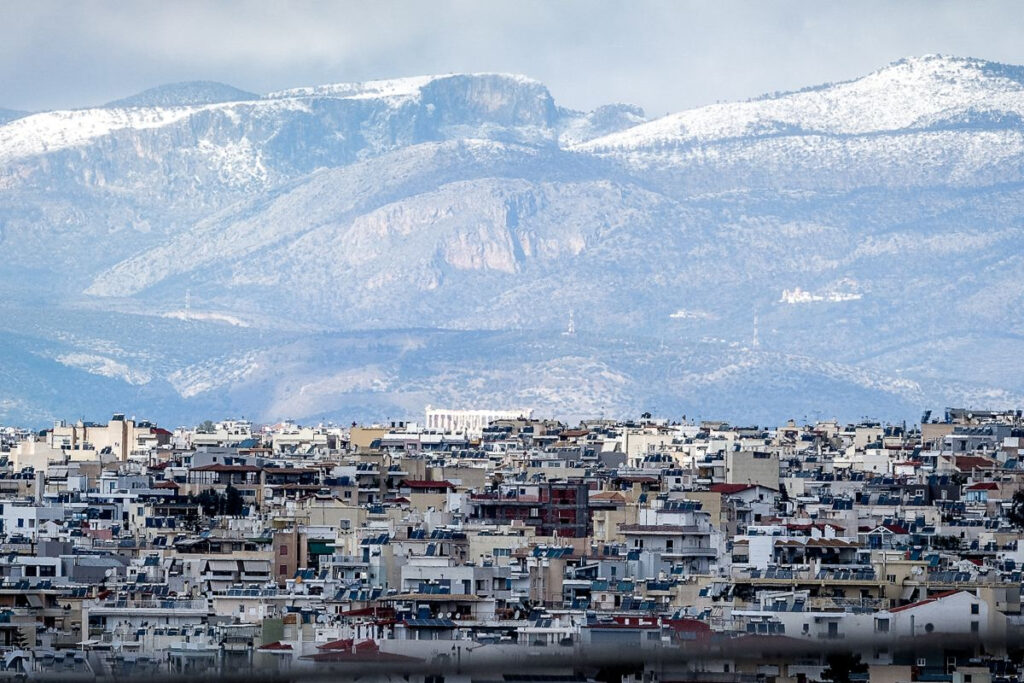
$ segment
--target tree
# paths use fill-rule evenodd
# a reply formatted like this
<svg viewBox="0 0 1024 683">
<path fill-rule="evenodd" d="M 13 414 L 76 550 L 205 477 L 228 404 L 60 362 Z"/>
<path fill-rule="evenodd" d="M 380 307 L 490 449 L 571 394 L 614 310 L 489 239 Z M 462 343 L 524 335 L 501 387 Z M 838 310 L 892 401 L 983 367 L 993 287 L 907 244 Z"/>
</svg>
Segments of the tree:
<svg viewBox="0 0 1024 683">
<path fill-rule="evenodd" d="M 189 531 L 195 533 L 199 531 L 199 518 L 194 508 L 190 506 L 188 512 L 183 519 L 182 523 L 184 528 Z"/>
<path fill-rule="evenodd" d="M 960 540 L 958 537 L 949 535 L 950 536 L 935 536 L 931 538 L 930 545 L 933 549 L 950 550 L 958 550 L 960 547 Z"/>
<path fill-rule="evenodd" d="M 1010 522 L 1019 529 L 1024 529 L 1024 490 L 1019 490 L 1013 494 L 1010 510 L 1007 515 Z"/>
<path fill-rule="evenodd" d="M 235 516 L 242 514 L 244 509 L 244 500 L 239 490 L 229 484 L 225 491 L 224 502 L 224 514 Z"/>
<path fill-rule="evenodd" d="M 860 654 L 845 652 L 836 652 L 827 656 L 828 667 L 822 673 L 823 680 L 838 683 L 850 683 L 852 674 L 859 674 L 868 672 L 868 665 L 861 661 Z"/>
<path fill-rule="evenodd" d="M 212 489 L 208 489 L 199 493 L 195 498 L 195 502 L 200 505 L 204 515 L 211 517 L 221 513 L 224 506 L 224 500 L 222 496 Z"/>
</svg>

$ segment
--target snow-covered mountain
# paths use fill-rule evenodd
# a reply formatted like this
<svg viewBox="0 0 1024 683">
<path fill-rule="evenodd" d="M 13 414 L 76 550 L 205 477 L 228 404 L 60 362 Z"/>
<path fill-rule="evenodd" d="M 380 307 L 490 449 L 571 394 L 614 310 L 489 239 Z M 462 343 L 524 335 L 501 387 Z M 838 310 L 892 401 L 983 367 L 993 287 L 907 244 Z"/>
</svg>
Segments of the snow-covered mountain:
<svg viewBox="0 0 1024 683">
<path fill-rule="evenodd" d="M 48 398 L 63 383 L 103 382 L 74 411 L 163 410 L 173 419 L 192 420 L 211 410 L 238 410 L 261 418 L 331 416 L 348 419 L 418 414 L 423 404 L 524 404 L 567 415 L 648 409 L 766 420 L 811 415 L 914 417 L 920 409 L 956 403 L 1014 403 L 1024 394 L 1024 372 L 1011 361 L 1022 349 L 1024 290 L 1024 68 L 971 59 L 933 56 L 903 60 L 857 80 L 696 109 L 647 122 L 639 108 L 612 104 L 587 113 L 560 108 L 542 83 L 514 74 L 461 74 L 301 87 L 261 96 L 205 81 L 156 88 L 100 108 L 31 114 L 0 124 L 0 293 L 9 308 L 5 357 L 14 370 L 0 376 L 0 421 L 70 410 Z M 571 310 L 579 335 L 561 335 Z M 196 334 L 217 349 L 188 342 Z"/>
</svg>

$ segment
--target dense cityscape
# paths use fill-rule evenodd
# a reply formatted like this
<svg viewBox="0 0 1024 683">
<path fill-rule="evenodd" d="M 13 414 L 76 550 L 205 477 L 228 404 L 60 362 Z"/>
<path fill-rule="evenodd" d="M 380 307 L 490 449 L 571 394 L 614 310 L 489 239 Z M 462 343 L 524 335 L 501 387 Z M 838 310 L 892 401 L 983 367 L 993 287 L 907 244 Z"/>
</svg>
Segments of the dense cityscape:
<svg viewBox="0 0 1024 683">
<path fill-rule="evenodd" d="M 759 427 L 660 419 L 647 413 L 634 420 L 593 419 L 571 426 L 524 411 L 427 409 L 422 422 L 307 426 L 226 420 L 171 430 L 118 413 L 105 422 L 58 422 L 41 431 L 2 427 L 0 598 L 0 664 L 3 675 L 91 680 L 135 676 L 251 671 L 317 672 L 340 666 L 374 664 L 392 667 L 466 666 L 466 672 L 447 671 L 452 680 L 502 680 L 500 673 L 473 674 L 472 662 L 513 661 L 530 653 L 641 652 L 703 647 L 700 656 L 636 666 L 635 672 L 565 664 L 560 680 L 761 681 L 881 680 L 974 683 L 1017 680 L 1021 615 L 1024 423 L 1020 411 L 947 410 L 916 425 L 825 421 Z M 776 653 L 744 654 L 769 641 Z"/>
</svg>

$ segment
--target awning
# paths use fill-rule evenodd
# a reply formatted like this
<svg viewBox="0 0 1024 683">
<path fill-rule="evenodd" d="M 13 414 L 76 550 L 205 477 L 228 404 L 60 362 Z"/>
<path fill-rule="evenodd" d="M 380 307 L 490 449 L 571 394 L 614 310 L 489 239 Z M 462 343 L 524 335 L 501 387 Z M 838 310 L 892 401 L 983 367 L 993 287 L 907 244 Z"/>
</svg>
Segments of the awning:
<svg viewBox="0 0 1024 683">
<path fill-rule="evenodd" d="M 905 587 L 901 593 L 900 600 L 911 600 L 913 596 L 917 589 L 914 585 L 909 587 Z"/>
<path fill-rule="evenodd" d="M 34 608 L 43 608 L 43 602 L 39 596 L 32 594 L 27 594 L 26 597 L 30 606 Z"/>
<path fill-rule="evenodd" d="M 243 570 L 247 573 L 270 573 L 270 562 L 266 560 L 261 560 L 257 561 L 253 560 L 243 560 Z"/>
<path fill-rule="evenodd" d="M 238 567 L 236 560 L 208 560 L 207 564 L 209 571 L 232 572 L 237 571 Z"/>
</svg>

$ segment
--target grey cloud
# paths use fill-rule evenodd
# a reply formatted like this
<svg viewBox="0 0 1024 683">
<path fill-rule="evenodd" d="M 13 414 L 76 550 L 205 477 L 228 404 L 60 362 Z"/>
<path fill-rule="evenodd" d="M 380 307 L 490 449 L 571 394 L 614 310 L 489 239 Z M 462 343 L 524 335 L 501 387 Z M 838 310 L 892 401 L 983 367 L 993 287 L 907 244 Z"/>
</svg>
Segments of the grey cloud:
<svg viewBox="0 0 1024 683">
<path fill-rule="evenodd" d="M 0 106 L 25 109 L 61 108 L 93 105 L 163 83 L 195 79 L 219 80 L 260 92 L 306 84 L 455 71 L 504 71 L 524 73 L 546 82 L 559 102 L 580 109 L 611 101 L 637 102 L 654 115 L 721 100 L 731 100 L 857 76 L 904 56 L 938 52 L 1024 63 L 1024 44 L 1019 39 L 1019 4 L 1012 2 L 967 3 L 951 2 L 632 2 L 523 0 L 480 2 L 205 2 L 60 2 L 6 3 L 0 14 Z"/>
</svg>

